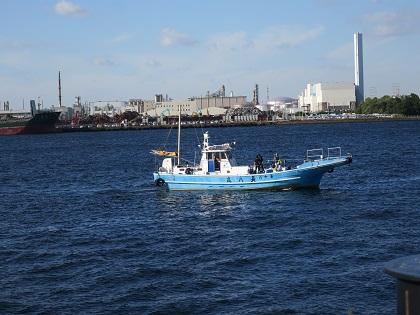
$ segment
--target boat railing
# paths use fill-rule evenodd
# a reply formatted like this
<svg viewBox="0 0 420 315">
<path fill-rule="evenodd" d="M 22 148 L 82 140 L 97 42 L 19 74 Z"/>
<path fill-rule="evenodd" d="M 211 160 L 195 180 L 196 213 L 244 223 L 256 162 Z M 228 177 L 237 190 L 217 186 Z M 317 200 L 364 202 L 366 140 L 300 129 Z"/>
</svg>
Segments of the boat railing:
<svg viewBox="0 0 420 315">
<path fill-rule="evenodd" d="M 280 159 L 274 159 L 268 160 L 264 163 L 265 165 L 265 169 L 271 169 L 280 167 L 286 169 L 292 169 L 296 168 L 296 166 L 302 162 L 302 159 L 282 158 L 278 158 Z"/>
<path fill-rule="evenodd" d="M 328 155 L 327 157 L 328 159 L 339 158 L 342 156 L 341 151 L 341 147 L 330 147 L 332 148 L 328 148 Z"/>
<path fill-rule="evenodd" d="M 307 150 L 306 159 L 306 161 L 312 161 L 316 160 L 323 159 L 324 155 L 324 151 L 321 147 L 320 149 L 313 149 Z"/>
</svg>

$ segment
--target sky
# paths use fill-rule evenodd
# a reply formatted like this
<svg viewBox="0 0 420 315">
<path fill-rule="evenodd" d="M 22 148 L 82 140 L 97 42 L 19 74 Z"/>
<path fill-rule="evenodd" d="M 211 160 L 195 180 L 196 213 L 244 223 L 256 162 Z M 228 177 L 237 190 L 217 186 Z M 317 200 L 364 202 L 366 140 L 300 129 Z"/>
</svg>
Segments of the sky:
<svg viewBox="0 0 420 315">
<path fill-rule="evenodd" d="M 299 0 L 291 1 L 269 0 L 252 1 L 246 0 L 149 0 L 34 0 L 28 1 L 0 0 L 1 23 L 0 34 L 0 102 L 9 100 L 12 108 L 19 109 L 31 99 L 42 99 L 46 108 L 58 103 L 58 71 L 61 70 L 63 105 L 73 105 L 75 96 L 81 96 L 82 101 L 126 100 L 133 98 L 153 99 L 155 94 L 167 94 L 174 99 L 184 99 L 216 91 L 224 84 L 228 93 L 233 90 L 234 95 L 246 95 L 251 101 L 254 85 L 258 82 L 262 101 L 282 96 L 298 97 L 307 83 L 328 82 L 354 82 L 353 32 L 363 32 L 365 96 L 382 96 L 399 90 L 401 94 L 420 93 L 420 2 L 391 0 Z"/>
</svg>

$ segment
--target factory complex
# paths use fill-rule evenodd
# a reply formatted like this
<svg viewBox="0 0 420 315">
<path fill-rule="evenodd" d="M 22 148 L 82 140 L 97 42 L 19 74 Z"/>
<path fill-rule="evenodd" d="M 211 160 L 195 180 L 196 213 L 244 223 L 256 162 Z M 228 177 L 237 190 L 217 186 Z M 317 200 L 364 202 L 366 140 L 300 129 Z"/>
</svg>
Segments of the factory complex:
<svg viewBox="0 0 420 315">
<path fill-rule="evenodd" d="M 253 100 L 248 102 L 246 96 L 234 96 L 233 91 L 226 95 L 226 89 L 224 85 L 217 91 L 211 94 L 207 92 L 206 96 L 192 97 L 185 100 L 174 100 L 161 94 L 156 94 L 154 100 L 132 99 L 123 102 L 113 101 L 98 101 L 89 103 L 89 110 L 92 115 L 101 114 L 112 116 L 127 111 L 131 111 L 147 117 L 169 117 L 178 115 L 180 109 L 183 116 L 220 116 L 230 112 L 235 109 L 253 106 L 262 111 L 268 111 L 279 112 L 282 117 L 300 112 L 305 113 L 342 112 L 353 112 L 364 100 L 363 58 L 362 33 L 354 33 L 354 82 L 330 82 L 308 83 L 297 99 L 287 98 L 279 98 L 271 101 L 267 99 L 266 104 L 259 104 L 259 90 L 256 84 L 253 93 Z"/>
<path fill-rule="evenodd" d="M 319 83 L 315 84 L 307 84 L 306 88 L 298 98 L 298 103 L 303 112 L 309 113 L 330 112 L 341 112 L 351 110 L 351 111 L 355 110 L 356 105 L 355 90 L 355 85 L 351 83 Z"/>
<path fill-rule="evenodd" d="M 192 97 L 185 100 L 174 100 L 161 94 L 156 94 L 154 100 L 132 99 L 125 101 L 97 101 L 86 103 L 84 106 L 90 115 L 106 115 L 110 117 L 127 112 L 135 112 L 143 116 L 152 117 L 166 117 L 177 116 L 180 109 L 183 116 L 217 116 L 224 115 L 228 109 L 243 107 L 247 105 L 253 106 L 246 101 L 246 96 L 237 96 L 211 95 L 203 97 Z M 69 111 L 72 111 L 71 108 L 65 108 Z M 73 114 L 69 112 L 70 116 Z"/>
<path fill-rule="evenodd" d="M 357 105 L 360 105 L 364 100 L 363 58 L 362 37 L 362 33 L 354 33 L 354 83 L 320 83 L 312 84 L 308 83 L 306 87 L 298 97 L 298 106 L 305 112 L 313 113 L 326 112 L 333 112 L 354 111 Z"/>
<path fill-rule="evenodd" d="M 61 81 L 59 72 L 59 106 L 53 106 L 52 110 L 61 112 L 60 120 L 68 122 L 77 123 L 87 117 L 103 117 L 102 121 L 109 119 L 120 122 L 122 116 L 132 118 L 122 120 L 142 122 L 156 121 L 161 124 L 168 117 L 176 117 L 180 112 L 182 116 L 200 119 L 202 117 L 218 117 L 224 121 L 261 120 L 268 116 L 274 119 L 284 119 L 296 115 L 301 115 L 323 113 L 333 113 L 354 112 L 357 106 L 361 104 L 364 100 L 362 33 L 354 33 L 354 82 L 328 82 L 308 83 L 296 100 L 288 97 L 269 99 L 267 87 L 267 97 L 264 103 L 260 103 L 259 94 L 259 85 L 255 84 L 252 101 L 248 101 L 245 95 L 234 95 L 233 91 L 226 93 L 225 85 L 212 94 L 208 90 L 204 95 L 190 97 L 184 100 L 175 100 L 166 95 L 156 94 L 153 99 L 134 98 L 126 100 L 100 100 L 82 103 L 79 95 L 72 107 L 61 105 Z"/>
</svg>

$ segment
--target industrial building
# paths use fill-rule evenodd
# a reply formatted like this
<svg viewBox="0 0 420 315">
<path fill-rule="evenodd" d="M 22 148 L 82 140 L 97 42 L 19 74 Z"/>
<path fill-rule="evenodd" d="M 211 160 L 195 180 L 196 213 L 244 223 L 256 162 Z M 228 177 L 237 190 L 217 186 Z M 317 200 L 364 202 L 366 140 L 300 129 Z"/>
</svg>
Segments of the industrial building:
<svg viewBox="0 0 420 315">
<path fill-rule="evenodd" d="M 272 100 L 269 100 L 265 103 L 256 106 L 259 110 L 263 111 L 267 111 L 282 112 L 285 110 L 294 109 L 298 109 L 298 104 L 297 99 L 292 98 L 288 97 L 279 97 Z"/>
<path fill-rule="evenodd" d="M 304 112 L 310 112 L 315 113 L 329 111 L 340 112 L 349 110 L 353 110 L 364 101 L 363 61 L 362 37 L 362 33 L 354 33 L 354 49 L 355 83 L 325 83 L 307 84 L 305 89 L 298 97 L 298 107 Z"/>
<path fill-rule="evenodd" d="M 230 108 L 241 107 L 245 105 L 246 101 L 246 96 L 211 96 L 207 97 L 202 97 L 192 98 L 189 100 L 194 101 L 195 101 L 197 108 L 201 111 L 202 111 L 208 108 L 214 107 L 225 108 L 225 109 Z"/>
<path fill-rule="evenodd" d="M 356 100 L 355 97 L 355 87 L 353 83 L 319 83 L 315 84 L 307 84 L 306 88 L 298 98 L 299 107 L 305 112 L 311 112 L 313 113 L 331 111 L 343 111 L 351 109 L 355 109 Z"/>
<path fill-rule="evenodd" d="M 89 103 L 90 113 L 92 115 L 102 115 L 104 114 L 110 117 L 114 117 L 116 114 L 120 114 L 126 111 L 126 107 L 128 103 L 124 101 L 95 101 Z"/>
<path fill-rule="evenodd" d="M 230 96 L 224 96 L 224 86 L 217 92 L 210 95 L 209 93 L 204 97 L 192 97 L 186 100 L 179 101 L 170 99 L 168 97 L 163 98 L 161 94 L 155 95 L 155 102 L 145 101 L 141 114 L 146 114 L 151 117 L 174 116 L 178 115 L 180 106 L 182 115 L 195 116 L 221 115 L 225 114 L 226 110 L 230 108 L 235 108 L 244 106 L 246 103 L 246 96 L 233 96 L 232 92 Z"/>
<path fill-rule="evenodd" d="M 171 100 L 154 103 L 153 107 L 144 112 L 149 116 L 155 117 L 164 116 L 174 116 L 178 115 L 180 105 L 181 109 L 181 114 L 190 116 L 199 115 L 221 115 L 225 113 L 227 108 L 242 107 L 246 102 L 246 96 L 238 96 L 236 97 L 208 97 L 192 98 L 187 100 L 179 101 Z"/>
</svg>

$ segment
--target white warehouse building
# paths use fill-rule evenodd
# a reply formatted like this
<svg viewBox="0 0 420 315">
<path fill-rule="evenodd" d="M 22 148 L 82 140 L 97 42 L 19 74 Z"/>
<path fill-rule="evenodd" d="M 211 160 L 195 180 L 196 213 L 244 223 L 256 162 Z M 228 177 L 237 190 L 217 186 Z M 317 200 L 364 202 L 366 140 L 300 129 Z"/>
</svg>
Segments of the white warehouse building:
<svg viewBox="0 0 420 315">
<path fill-rule="evenodd" d="M 225 115 L 227 108 L 235 108 L 244 106 L 246 102 L 246 96 L 210 96 L 208 97 L 203 97 L 191 98 L 187 100 L 175 101 L 177 100 L 163 100 L 155 101 L 151 106 L 145 107 L 145 113 L 149 116 L 155 117 L 164 116 L 177 116 L 179 112 L 179 106 L 181 106 L 181 115 L 197 116 L 201 115 L 205 116 L 210 115 Z"/>
<path fill-rule="evenodd" d="M 337 111 L 354 110 L 356 105 L 355 86 L 353 83 L 317 83 L 315 84 L 308 84 L 300 96 L 298 96 L 298 105 L 301 110 L 305 112 L 312 112 L 314 113 L 328 111 Z"/>
</svg>

